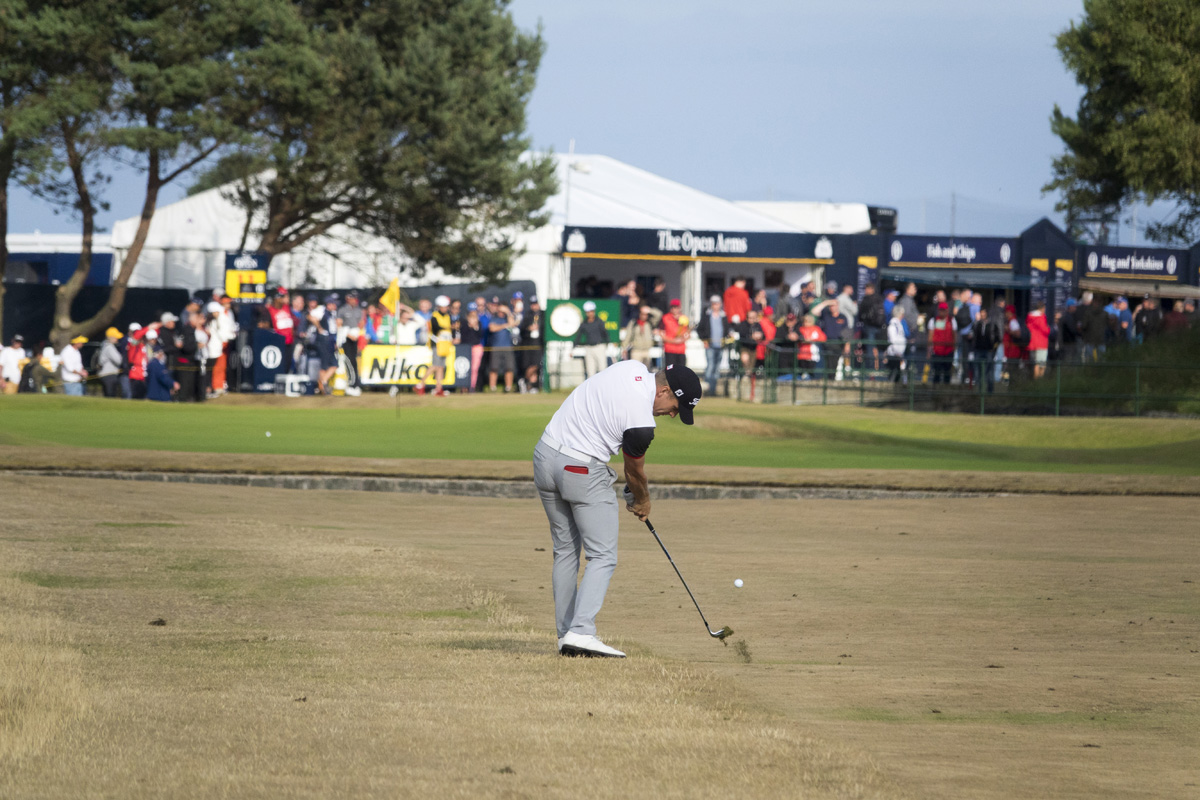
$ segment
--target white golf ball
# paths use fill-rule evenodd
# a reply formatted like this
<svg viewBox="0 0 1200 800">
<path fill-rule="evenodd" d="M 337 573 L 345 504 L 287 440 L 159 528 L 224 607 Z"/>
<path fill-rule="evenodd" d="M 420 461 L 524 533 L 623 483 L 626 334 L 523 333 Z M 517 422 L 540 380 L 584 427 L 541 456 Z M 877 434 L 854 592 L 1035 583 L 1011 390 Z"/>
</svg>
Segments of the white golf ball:
<svg viewBox="0 0 1200 800">
<path fill-rule="evenodd" d="M 271 432 L 269 431 L 267 431 L 265 435 L 266 435 L 267 438 L 271 437 Z"/>
<path fill-rule="evenodd" d="M 740 588 L 743 586 L 743 580 L 741 579 L 736 579 L 734 582 L 735 587 Z"/>
</svg>

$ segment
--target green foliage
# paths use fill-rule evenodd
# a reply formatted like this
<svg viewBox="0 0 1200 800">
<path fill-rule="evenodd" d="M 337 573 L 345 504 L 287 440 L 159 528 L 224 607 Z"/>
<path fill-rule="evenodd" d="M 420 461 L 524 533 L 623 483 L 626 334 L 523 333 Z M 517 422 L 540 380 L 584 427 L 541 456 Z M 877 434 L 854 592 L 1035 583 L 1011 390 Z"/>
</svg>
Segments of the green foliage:
<svg viewBox="0 0 1200 800">
<path fill-rule="evenodd" d="M 1074 119 L 1055 107 L 1050 127 L 1065 143 L 1067 152 L 1053 161 L 1053 179 L 1043 189 L 1061 193 L 1058 209 L 1067 213 L 1069 225 L 1077 220 L 1115 218 L 1122 203 L 1168 201 L 1177 204 L 1177 214 L 1165 223 L 1149 226 L 1148 236 L 1164 242 L 1191 242 L 1200 236 L 1200 5 L 1191 0 L 1084 0 L 1084 18 L 1059 35 L 1057 45 L 1065 64 L 1085 91 Z"/>
<path fill-rule="evenodd" d="M 415 276 L 434 266 L 490 283 L 505 278 L 514 255 L 511 232 L 543 223 L 540 211 L 555 188 L 551 159 L 526 156 L 525 111 L 543 49 L 541 37 L 518 31 L 503 0 L 386 0 L 380 3 L 304 2 L 295 4 L 295 25 L 303 26 L 303 42 L 285 47 L 265 47 L 256 54 L 254 77 L 244 85 L 242 100 L 249 138 L 236 150 L 240 163 L 227 160 L 217 167 L 227 171 L 238 164 L 267 165 L 248 192 L 239 190 L 231 195 L 253 215 L 259 250 L 281 254 L 340 225 L 389 239 L 410 261 L 406 268 Z M 221 177 L 216 171 L 202 179 L 207 186 Z"/>
</svg>

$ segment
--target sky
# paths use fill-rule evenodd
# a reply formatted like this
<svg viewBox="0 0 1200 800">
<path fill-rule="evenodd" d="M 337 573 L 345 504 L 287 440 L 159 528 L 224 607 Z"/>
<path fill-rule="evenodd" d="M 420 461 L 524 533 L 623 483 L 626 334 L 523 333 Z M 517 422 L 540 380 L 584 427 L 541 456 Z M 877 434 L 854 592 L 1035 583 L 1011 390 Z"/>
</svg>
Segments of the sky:
<svg viewBox="0 0 1200 800">
<path fill-rule="evenodd" d="M 1005 4 L 975 0 L 744 0 L 737 2 L 706 0 L 513 0 L 510 11 L 522 29 L 541 28 L 547 47 L 529 109 L 528 130 L 535 149 L 566 153 L 573 138 L 576 152 L 603 154 L 729 200 L 795 200 L 861 202 L 898 208 L 901 233 L 1013 236 L 1045 215 L 1061 225 L 1054 196 L 1041 194 L 1061 144 L 1048 127 L 1055 103 L 1073 116 L 1082 92 L 1054 50 L 1054 37 L 1082 15 L 1082 0 L 1008 0 Z M 78 232 L 78 223 L 20 192 L 11 206 L 10 232 Z M 103 227 L 138 213 L 142 200 L 136 175 L 120 171 L 107 193 L 112 209 L 99 217 Z M 183 197 L 185 183 L 164 192 L 164 203 Z"/>
</svg>

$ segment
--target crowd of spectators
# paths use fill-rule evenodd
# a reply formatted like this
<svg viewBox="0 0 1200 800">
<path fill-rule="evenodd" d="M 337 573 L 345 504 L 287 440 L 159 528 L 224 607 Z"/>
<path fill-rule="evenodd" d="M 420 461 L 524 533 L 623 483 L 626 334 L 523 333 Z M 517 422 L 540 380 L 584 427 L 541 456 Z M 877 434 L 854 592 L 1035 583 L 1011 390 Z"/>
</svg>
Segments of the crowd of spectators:
<svg viewBox="0 0 1200 800">
<path fill-rule="evenodd" d="M 685 362 L 688 341 L 694 336 L 704 343 L 708 392 L 716 395 L 725 357 L 734 377 L 760 375 L 770 359 L 781 375 L 838 380 L 851 375 L 897 382 L 914 377 L 934 383 L 994 387 L 998 381 L 1018 375 L 1042 378 L 1050 362 L 1091 363 L 1117 342 L 1138 343 L 1200 325 L 1194 301 L 1171 300 L 1165 313 L 1158 299 L 1145 295 L 1133 309 L 1122 295 L 1105 304 L 1090 292 L 1068 300 L 1049 317 L 1042 301 L 1022 315 L 998 293 L 989 307 L 981 293 L 967 289 L 939 290 L 921 298 L 916 285 L 879 292 L 870 284 L 856 300 L 854 286 L 828 282 L 819 295 L 815 284 L 806 280 L 788 292 L 778 289 L 749 292 L 746 278 L 736 277 L 722 295 L 713 295 L 696 321 L 682 314 L 680 300 L 669 296 L 660 278 L 647 293 L 636 280 L 620 285 L 612 295 L 620 304 L 618 357 L 638 360 L 651 368 Z M 261 307 L 253 323 L 284 337 L 282 372 L 313 376 L 317 393 L 331 394 L 340 353 L 353 365 L 366 344 L 429 346 L 435 394 L 440 396 L 447 362 L 461 346 L 470 349 L 469 391 L 537 392 L 542 383 L 546 321 L 537 297 L 485 295 L 464 303 L 444 295 L 407 304 L 362 303 L 357 293 L 317 295 L 278 288 Z M 126 332 L 111 327 L 86 361 L 81 351 L 89 340 L 80 336 L 58 351 L 46 346 L 35 355 L 19 336 L 0 350 L 0 387 L 6 393 L 56 391 L 80 396 L 93 378 L 105 397 L 198 403 L 228 391 L 228 365 L 239 330 L 230 299 L 218 290 L 209 298 L 195 297 L 177 314 L 168 312 L 149 324 L 131 324 Z M 574 341 L 587 377 L 603 369 L 609 362 L 610 334 L 590 299 Z M 357 367 L 350 371 L 346 394 L 362 393 Z M 596 295 L 595 285 L 580 285 L 576 291 Z M 411 390 L 424 394 L 425 386 L 418 381 Z"/>
</svg>

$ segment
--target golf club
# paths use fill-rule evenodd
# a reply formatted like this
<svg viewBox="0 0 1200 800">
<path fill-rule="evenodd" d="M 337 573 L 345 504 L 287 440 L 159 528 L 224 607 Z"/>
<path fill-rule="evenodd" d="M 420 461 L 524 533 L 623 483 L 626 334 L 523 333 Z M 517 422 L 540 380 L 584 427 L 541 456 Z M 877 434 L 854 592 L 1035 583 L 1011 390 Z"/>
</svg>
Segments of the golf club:
<svg viewBox="0 0 1200 800">
<path fill-rule="evenodd" d="M 645 523 L 672 565 L 697 609 L 709 635 L 722 641 L 727 637 L 733 634 L 733 630 L 727 626 L 715 631 L 711 629 L 696 600 L 662 541 L 650 521 L 646 518 Z"/>
</svg>

